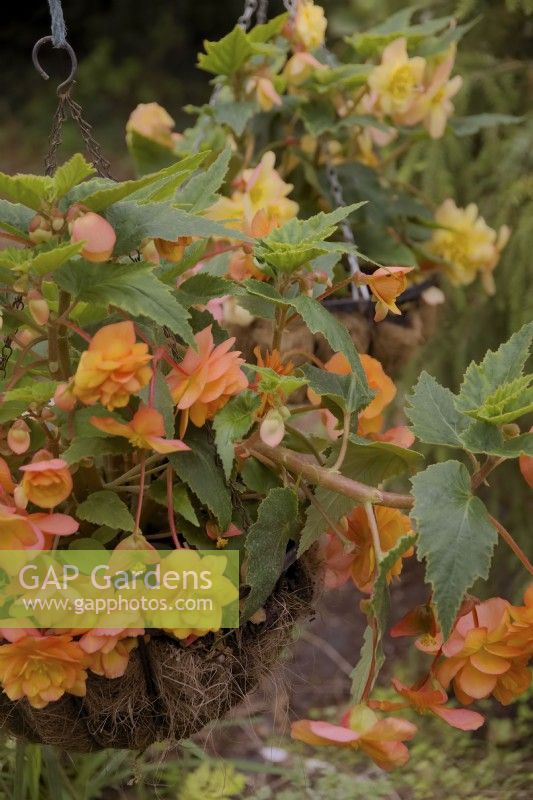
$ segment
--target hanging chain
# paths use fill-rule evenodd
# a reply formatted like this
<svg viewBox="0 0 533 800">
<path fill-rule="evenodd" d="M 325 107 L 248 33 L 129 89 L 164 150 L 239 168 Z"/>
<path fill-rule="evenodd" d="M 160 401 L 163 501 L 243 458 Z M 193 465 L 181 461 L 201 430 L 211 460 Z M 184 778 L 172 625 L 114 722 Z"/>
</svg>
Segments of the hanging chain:
<svg viewBox="0 0 533 800">
<path fill-rule="evenodd" d="M 337 208 L 346 206 L 342 188 L 336 168 L 329 162 L 326 167 L 326 173 L 331 194 Z M 357 286 L 352 282 L 351 286 L 352 298 L 355 301 L 361 300 L 368 301 L 370 298 L 368 287 L 364 285 Z M 346 219 L 340 223 L 344 241 L 355 248 L 356 244 L 352 228 Z M 347 253 L 347 260 L 350 270 L 352 276 L 361 271 L 356 253 Z"/>
<path fill-rule="evenodd" d="M 244 7 L 243 11 L 241 15 L 238 19 L 237 24 L 241 27 L 246 31 L 249 29 L 254 15 L 257 9 L 258 4 L 258 0 L 245 0 Z"/>
<path fill-rule="evenodd" d="M 82 108 L 71 96 L 72 83 L 63 94 L 59 95 L 58 106 L 54 116 L 50 134 L 48 150 L 44 162 L 46 175 L 52 175 L 57 168 L 57 152 L 62 140 L 62 133 L 63 125 L 69 115 L 79 128 L 89 159 L 101 177 L 111 178 L 110 169 L 110 163 L 104 156 L 101 147 L 92 134 L 92 126 L 84 119 Z"/>
<path fill-rule="evenodd" d="M 0 375 L 2 379 L 6 378 L 8 364 L 13 352 L 13 345 L 17 330 L 13 335 L 9 335 L 4 338 L 2 347 L 0 353 Z M 20 311 L 24 309 L 24 304 L 22 295 L 17 295 L 12 304 L 12 308 L 15 310 Z"/>
</svg>

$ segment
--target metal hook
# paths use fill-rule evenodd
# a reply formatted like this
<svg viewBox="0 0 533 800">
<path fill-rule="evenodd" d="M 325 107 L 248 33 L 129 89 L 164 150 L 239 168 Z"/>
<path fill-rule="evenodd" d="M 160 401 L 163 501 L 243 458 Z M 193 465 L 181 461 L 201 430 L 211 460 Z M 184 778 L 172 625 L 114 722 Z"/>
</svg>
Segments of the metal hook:
<svg viewBox="0 0 533 800">
<path fill-rule="evenodd" d="M 73 84 L 78 65 L 77 57 L 70 43 L 66 42 L 58 46 L 58 49 L 63 49 L 67 51 L 71 61 L 71 70 L 69 76 L 57 88 L 57 94 L 61 96 L 66 93 L 72 84 Z M 50 76 L 42 67 L 39 61 L 39 52 L 44 43 L 53 43 L 53 36 L 45 36 L 38 40 L 33 47 L 32 56 L 33 63 L 36 69 L 43 79 L 48 80 Z"/>
</svg>

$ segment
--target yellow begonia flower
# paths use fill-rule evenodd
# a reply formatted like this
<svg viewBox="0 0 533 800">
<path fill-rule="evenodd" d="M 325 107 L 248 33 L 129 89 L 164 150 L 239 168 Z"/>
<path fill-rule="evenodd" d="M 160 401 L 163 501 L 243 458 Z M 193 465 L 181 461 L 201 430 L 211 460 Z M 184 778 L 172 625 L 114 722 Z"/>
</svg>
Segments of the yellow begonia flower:
<svg viewBox="0 0 533 800">
<path fill-rule="evenodd" d="M 510 236 L 510 228 L 505 225 L 501 226 L 498 232 L 488 226 L 483 217 L 479 215 L 478 206 L 472 203 L 465 208 L 458 208 L 453 200 L 447 198 L 437 210 L 434 221 L 441 227 L 435 230 L 427 246 L 427 252 L 448 263 L 449 277 L 454 284 L 465 285 L 472 283 L 479 271 L 486 291 L 491 295 L 494 291 L 493 272 L 499 260 L 500 255 Z"/>
<path fill-rule="evenodd" d="M 455 48 L 450 48 L 446 57 L 437 65 L 428 81 L 425 90 L 414 101 L 412 107 L 402 116 L 402 124 L 412 125 L 422 122 L 433 139 L 441 138 L 444 134 L 448 118 L 453 114 L 454 108 L 451 100 L 459 91 L 463 82 L 462 78 L 458 75 L 450 79 L 455 59 Z"/>
<path fill-rule="evenodd" d="M 150 103 L 141 103 L 134 109 L 129 118 L 126 127 L 126 139 L 129 144 L 133 131 L 166 147 L 173 148 L 175 140 L 179 135 L 172 132 L 175 122 L 165 109 L 156 102 Z"/>
<path fill-rule="evenodd" d="M 327 25 L 327 21 L 324 11 L 322 7 L 314 4 L 313 0 L 298 0 L 297 8 L 294 23 L 294 32 L 296 41 L 307 50 L 312 50 L 317 48 L 324 44 Z"/>
<path fill-rule="evenodd" d="M 276 157 L 272 151 L 268 151 L 262 157 L 258 165 L 254 168 L 244 170 L 241 177 L 235 182 L 238 187 L 229 198 L 222 197 L 211 207 L 207 215 L 213 220 L 226 222 L 227 227 L 238 229 L 249 228 L 257 212 L 263 210 L 270 216 L 278 219 L 281 225 L 298 214 L 298 204 L 287 197 L 293 188 L 292 184 L 285 183 L 274 167 Z"/>
<path fill-rule="evenodd" d="M 372 95 L 373 105 L 375 109 L 399 121 L 402 114 L 407 112 L 421 91 L 426 63 L 425 59 L 421 57 L 409 58 L 407 51 L 407 43 L 405 37 L 400 37 L 392 42 L 384 49 L 381 64 L 373 69 L 369 77 L 368 82 Z"/>
</svg>

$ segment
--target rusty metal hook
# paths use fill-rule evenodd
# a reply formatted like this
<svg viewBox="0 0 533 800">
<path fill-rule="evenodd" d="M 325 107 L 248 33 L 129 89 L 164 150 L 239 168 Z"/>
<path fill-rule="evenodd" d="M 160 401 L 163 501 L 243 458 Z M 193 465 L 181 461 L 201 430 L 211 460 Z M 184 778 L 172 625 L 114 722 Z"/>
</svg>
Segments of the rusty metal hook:
<svg viewBox="0 0 533 800">
<path fill-rule="evenodd" d="M 66 42 L 58 46 L 58 49 L 62 49 L 66 50 L 70 58 L 71 64 L 71 70 L 69 76 L 57 88 L 57 92 L 58 96 L 65 95 L 74 82 L 75 77 L 78 65 L 77 57 L 70 43 Z M 42 67 L 39 61 L 39 52 L 42 46 L 47 43 L 53 43 L 53 36 L 45 36 L 38 40 L 33 47 L 32 56 L 33 63 L 36 69 L 43 79 L 48 80 L 50 76 Z"/>
</svg>

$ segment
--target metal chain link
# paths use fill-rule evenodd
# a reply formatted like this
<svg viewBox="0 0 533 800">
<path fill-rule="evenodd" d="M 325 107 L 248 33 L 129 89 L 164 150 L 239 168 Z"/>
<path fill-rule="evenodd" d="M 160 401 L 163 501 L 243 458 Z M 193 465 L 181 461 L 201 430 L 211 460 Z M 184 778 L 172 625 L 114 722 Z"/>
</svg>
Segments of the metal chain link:
<svg viewBox="0 0 533 800">
<path fill-rule="evenodd" d="M 326 171 L 328 182 L 332 196 L 337 207 L 342 207 L 346 205 L 344 198 L 343 191 L 336 168 L 329 162 L 326 167 Z M 357 286 L 353 283 L 351 284 L 352 298 L 355 302 L 360 299 L 366 301 L 370 300 L 369 288 L 365 285 Z M 355 247 L 356 243 L 352 228 L 347 220 L 343 220 L 340 224 L 344 240 L 346 243 Z M 352 276 L 361 271 L 356 253 L 347 253 L 347 260 Z"/>
<path fill-rule="evenodd" d="M 247 32 L 252 22 L 252 19 L 257 9 L 258 4 L 258 0 L 245 0 L 244 7 L 243 11 L 241 15 L 238 19 L 237 24 L 241 27 Z"/>
<path fill-rule="evenodd" d="M 257 24 L 264 24 L 267 20 L 268 14 L 269 0 L 259 0 L 257 9 L 256 18 Z"/>
</svg>

